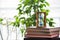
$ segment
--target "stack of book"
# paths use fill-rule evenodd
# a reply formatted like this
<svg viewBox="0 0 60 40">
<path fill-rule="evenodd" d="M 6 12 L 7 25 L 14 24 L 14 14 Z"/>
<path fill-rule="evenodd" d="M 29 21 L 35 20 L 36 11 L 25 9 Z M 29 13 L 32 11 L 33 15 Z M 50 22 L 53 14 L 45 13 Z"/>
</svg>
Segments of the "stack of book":
<svg viewBox="0 0 60 40">
<path fill-rule="evenodd" d="M 58 36 L 59 34 L 59 28 L 27 28 L 26 31 L 27 32 L 25 36 L 26 37 L 34 37 L 47 38 L 53 38 Z"/>
</svg>

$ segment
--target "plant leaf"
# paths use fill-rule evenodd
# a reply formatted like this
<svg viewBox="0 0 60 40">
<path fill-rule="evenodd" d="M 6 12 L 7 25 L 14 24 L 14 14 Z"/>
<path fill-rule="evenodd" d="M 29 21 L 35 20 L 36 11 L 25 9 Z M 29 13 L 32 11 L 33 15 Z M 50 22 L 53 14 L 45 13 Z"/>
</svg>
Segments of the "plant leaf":
<svg viewBox="0 0 60 40">
<path fill-rule="evenodd" d="M 50 6 L 48 2 L 45 2 L 47 6 Z"/>
</svg>

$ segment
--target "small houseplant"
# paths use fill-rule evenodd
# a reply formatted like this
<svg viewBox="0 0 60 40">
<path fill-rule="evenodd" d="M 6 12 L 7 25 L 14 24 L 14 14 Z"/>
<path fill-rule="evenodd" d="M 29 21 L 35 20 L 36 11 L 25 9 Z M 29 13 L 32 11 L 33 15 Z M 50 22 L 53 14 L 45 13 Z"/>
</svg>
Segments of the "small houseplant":
<svg viewBox="0 0 60 40">
<path fill-rule="evenodd" d="M 22 23 L 22 25 L 26 25 L 26 29 L 27 28 L 31 26 L 36 26 L 36 12 L 46 12 L 46 15 L 47 17 L 50 10 L 46 8 L 50 5 L 49 4 L 46 0 L 19 0 L 20 4 L 19 2 L 17 10 L 19 11 L 18 15 L 20 20 L 20 23 Z M 53 24 L 53 20 L 50 20 L 51 18 L 46 18 L 46 23 L 49 24 L 50 27 L 52 27 L 54 23 Z M 53 19 L 54 18 L 52 18 L 52 19 Z"/>
<path fill-rule="evenodd" d="M 36 26 L 36 12 L 46 12 L 46 16 L 48 16 L 48 14 L 50 10 L 49 9 L 45 9 L 49 6 L 49 3 L 45 0 L 18 0 L 20 1 L 20 5 L 19 3 L 17 10 L 19 11 L 18 16 L 20 16 L 20 20 L 23 25 L 25 24 L 26 26 L 26 28 L 31 26 L 33 26 L 31 25 Z M 49 20 L 47 17 L 46 22 L 47 21 L 46 23 L 50 22 Z M 21 15 L 26 15 L 28 17 L 23 16 Z M 50 23 L 49 23 L 49 27 L 50 25 Z M 53 22 L 52 24 L 54 24 Z M 21 16 L 22 16 L 22 17 L 21 18 Z"/>
</svg>

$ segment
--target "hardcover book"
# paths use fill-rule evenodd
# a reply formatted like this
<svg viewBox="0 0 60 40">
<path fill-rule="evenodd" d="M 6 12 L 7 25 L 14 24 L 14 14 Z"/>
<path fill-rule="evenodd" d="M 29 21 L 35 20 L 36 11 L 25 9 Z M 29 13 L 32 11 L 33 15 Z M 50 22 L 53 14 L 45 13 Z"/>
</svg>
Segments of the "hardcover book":
<svg viewBox="0 0 60 40">
<path fill-rule="evenodd" d="M 25 37 L 29 37 L 27 38 L 32 37 L 44 38 L 53 38 L 59 36 L 56 34 L 54 35 L 25 35 Z"/>
<path fill-rule="evenodd" d="M 59 28 L 28 28 L 26 29 L 27 35 L 26 33 L 25 37 L 39 37 L 42 38 L 40 37 L 46 38 L 50 38 L 57 37 L 59 34 Z"/>
</svg>

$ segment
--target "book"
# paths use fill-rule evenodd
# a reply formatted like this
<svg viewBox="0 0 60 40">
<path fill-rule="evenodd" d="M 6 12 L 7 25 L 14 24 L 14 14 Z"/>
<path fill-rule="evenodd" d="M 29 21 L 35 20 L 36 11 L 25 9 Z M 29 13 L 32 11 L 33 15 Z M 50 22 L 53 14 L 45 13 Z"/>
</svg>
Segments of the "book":
<svg viewBox="0 0 60 40">
<path fill-rule="evenodd" d="M 45 34 L 49 35 L 47 34 L 51 35 L 56 34 L 60 34 L 57 32 L 53 32 L 49 33 L 41 32 L 35 32 L 31 31 L 33 32 L 27 32 L 27 34 Z"/>
<path fill-rule="evenodd" d="M 44 38 L 53 38 L 58 36 L 58 34 L 53 34 L 55 35 L 25 35 L 25 37 L 33 37 Z"/>
<path fill-rule="evenodd" d="M 26 32 L 31 31 L 38 31 L 49 32 L 59 31 L 59 28 L 28 28 L 27 27 Z"/>
<path fill-rule="evenodd" d="M 57 30 L 53 31 L 45 30 L 41 29 L 41 30 L 38 28 L 32 29 L 34 28 L 30 28 L 26 30 L 26 33 L 29 34 L 52 34 L 50 35 L 55 34 L 59 34 L 59 31 Z"/>
<path fill-rule="evenodd" d="M 27 33 L 25 37 L 38 37 L 47 38 L 51 38 L 55 37 L 59 35 L 59 28 L 28 28 L 26 29 L 26 33 Z"/>
</svg>

